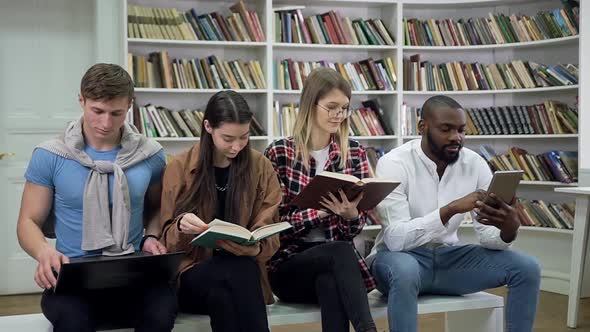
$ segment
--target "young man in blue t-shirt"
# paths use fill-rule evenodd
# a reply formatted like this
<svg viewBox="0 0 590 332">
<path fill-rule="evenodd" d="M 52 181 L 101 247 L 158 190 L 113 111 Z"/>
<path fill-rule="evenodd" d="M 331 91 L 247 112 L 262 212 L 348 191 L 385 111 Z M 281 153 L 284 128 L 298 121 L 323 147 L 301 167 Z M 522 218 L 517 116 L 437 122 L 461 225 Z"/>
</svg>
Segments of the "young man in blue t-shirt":
<svg viewBox="0 0 590 332">
<path fill-rule="evenodd" d="M 143 285 L 124 289 L 104 289 L 73 294 L 55 294 L 51 289 L 57 284 L 53 269 L 58 273 L 62 264 L 70 262 L 68 258 L 102 254 L 113 256 L 139 251 L 155 254 L 166 253 L 166 248 L 157 241 L 161 232 L 158 221 L 162 174 L 165 167 L 165 157 L 161 146 L 155 141 L 146 139 L 132 126 L 124 122 L 133 100 L 134 91 L 132 79 L 122 67 L 111 64 L 96 64 L 89 69 L 82 79 L 79 102 L 84 112 L 80 119 L 70 124 L 61 137 L 40 144 L 34 151 L 25 175 L 26 180 L 17 228 L 18 239 L 24 250 L 39 262 L 33 279 L 44 291 L 41 302 L 43 313 L 52 323 L 55 331 L 94 331 L 99 325 L 135 325 L 136 331 L 172 331 L 176 314 L 176 291 L 167 283 Z M 50 222 L 55 230 L 56 244 L 55 248 L 47 242 L 42 231 Z"/>
</svg>

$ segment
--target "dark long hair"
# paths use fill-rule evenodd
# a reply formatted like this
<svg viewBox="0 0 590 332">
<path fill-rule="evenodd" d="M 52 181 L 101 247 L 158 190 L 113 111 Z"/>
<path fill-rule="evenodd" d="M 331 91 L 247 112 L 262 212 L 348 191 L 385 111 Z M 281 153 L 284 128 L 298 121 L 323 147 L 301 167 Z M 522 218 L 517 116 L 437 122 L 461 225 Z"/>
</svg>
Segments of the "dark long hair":
<svg viewBox="0 0 590 332">
<path fill-rule="evenodd" d="M 188 184 L 185 191 L 180 197 L 175 211 L 175 215 L 185 212 L 190 212 L 195 214 L 205 222 L 211 221 L 217 206 L 217 192 L 215 186 L 215 174 L 213 160 L 215 148 L 212 136 L 205 129 L 204 120 L 207 120 L 212 128 L 217 128 L 226 123 L 249 124 L 253 115 L 245 99 L 237 92 L 230 90 L 225 90 L 217 93 L 212 96 L 207 104 L 201 129 L 200 145 L 197 166 L 192 182 Z M 239 223 L 239 218 L 242 213 L 243 201 L 250 199 L 243 193 L 251 186 L 251 160 L 250 141 L 246 145 L 231 162 L 225 206 L 226 213 L 225 218 L 228 222 Z"/>
</svg>

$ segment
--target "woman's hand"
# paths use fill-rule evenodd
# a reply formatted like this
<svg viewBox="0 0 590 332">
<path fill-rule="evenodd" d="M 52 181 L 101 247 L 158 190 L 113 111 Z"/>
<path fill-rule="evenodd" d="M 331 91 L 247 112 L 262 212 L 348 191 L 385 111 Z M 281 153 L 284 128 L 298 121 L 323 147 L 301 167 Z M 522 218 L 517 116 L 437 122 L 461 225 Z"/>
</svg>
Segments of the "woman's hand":
<svg viewBox="0 0 590 332">
<path fill-rule="evenodd" d="M 202 220 L 193 213 L 187 213 L 177 222 L 179 223 L 178 227 L 182 233 L 197 235 L 203 232 L 208 229 L 208 225 Z"/>
<path fill-rule="evenodd" d="M 340 199 L 337 198 L 334 194 L 330 192 L 326 198 L 326 196 L 322 197 L 320 204 L 334 213 L 338 215 L 347 220 L 351 220 L 357 218 L 359 214 L 357 206 L 364 196 L 364 194 L 362 191 L 353 201 L 349 201 L 341 188 L 339 191 Z"/>
</svg>

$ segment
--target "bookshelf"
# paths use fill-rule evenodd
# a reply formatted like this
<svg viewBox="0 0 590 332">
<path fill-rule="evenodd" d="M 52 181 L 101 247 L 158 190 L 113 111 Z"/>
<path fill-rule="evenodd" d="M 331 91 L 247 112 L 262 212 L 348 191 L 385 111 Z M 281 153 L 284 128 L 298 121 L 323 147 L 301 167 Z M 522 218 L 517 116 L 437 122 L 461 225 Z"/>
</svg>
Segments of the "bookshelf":
<svg viewBox="0 0 590 332">
<path fill-rule="evenodd" d="M 514 60 L 533 61 L 550 65 L 565 63 L 579 64 L 579 35 L 534 41 L 500 44 L 460 46 L 405 46 L 403 18 L 434 19 L 484 17 L 491 13 L 534 15 L 539 12 L 563 7 L 559 0 L 449 0 L 445 1 L 423 0 L 299 0 L 245 0 L 246 7 L 257 12 L 264 34 L 264 42 L 143 39 L 139 38 L 127 38 L 127 25 L 123 25 L 123 60 L 129 52 L 144 55 L 157 51 L 168 51 L 171 58 L 201 58 L 214 55 L 221 60 L 245 59 L 259 61 L 265 76 L 266 89 L 236 89 L 246 97 L 256 117 L 266 130 L 267 135 L 251 137 L 252 147 L 261 150 L 280 136 L 273 131 L 273 107 L 275 99 L 281 104 L 298 102 L 300 90 L 278 90 L 275 80 L 275 62 L 289 58 L 295 61 L 315 61 L 326 60 L 339 63 L 357 62 L 368 58 L 379 59 L 390 57 L 395 62 L 397 81 L 394 91 L 372 90 L 352 92 L 351 107 L 358 108 L 363 100 L 376 98 L 386 113 L 385 120 L 394 131 L 394 135 L 378 136 L 355 136 L 364 146 L 373 146 L 388 150 L 420 137 L 402 135 L 401 111 L 402 103 L 414 107 L 420 106 L 428 97 L 438 94 L 450 95 L 466 107 L 480 107 L 539 104 L 546 100 L 558 100 L 572 106 L 581 94 L 579 84 L 521 89 L 453 91 L 404 91 L 403 59 L 415 54 L 420 54 L 421 60 L 436 63 L 455 61 L 490 63 L 505 63 Z M 301 10 L 304 17 L 336 10 L 342 17 L 369 19 L 380 18 L 395 39 L 395 45 L 300 44 L 275 41 L 274 7 L 305 6 Z M 549 262 L 559 256 L 569 257 L 571 245 L 571 232 L 549 228 L 523 227 L 521 250 L 538 254 L 538 241 L 555 241 L 547 247 L 554 252 L 550 255 L 540 257 L 546 275 L 560 275 L 562 279 L 545 281 L 544 288 L 567 294 L 567 281 L 563 275 L 569 271 L 568 262 Z M 532 153 L 540 153 L 549 149 L 578 150 L 579 134 L 523 134 L 519 135 L 474 135 L 466 137 L 466 146 L 476 151 L 482 145 L 490 145 L 500 154 L 513 145 L 521 147 Z M 136 88 L 138 105 L 150 103 L 167 107 L 173 110 L 204 108 L 209 97 L 220 89 L 174 89 Z M 120 6 L 123 21 L 127 19 L 127 4 L 156 7 L 175 8 L 185 11 L 195 8 L 202 14 L 218 11 L 226 17 L 230 12 L 228 8 L 237 1 L 198 0 L 190 2 L 179 0 L 126 0 Z M 519 189 L 519 196 L 563 203 L 569 198 L 552 191 L 554 187 L 576 185 L 542 181 L 523 181 Z M 176 138 L 157 138 L 169 153 L 174 154 L 187 149 L 199 139 L 180 137 Z M 467 227 L 460 227 L 461 238 L 474 239 Z M 366 226 L 365 230 L 372 235 L 380 226 Z"/>
</svg>

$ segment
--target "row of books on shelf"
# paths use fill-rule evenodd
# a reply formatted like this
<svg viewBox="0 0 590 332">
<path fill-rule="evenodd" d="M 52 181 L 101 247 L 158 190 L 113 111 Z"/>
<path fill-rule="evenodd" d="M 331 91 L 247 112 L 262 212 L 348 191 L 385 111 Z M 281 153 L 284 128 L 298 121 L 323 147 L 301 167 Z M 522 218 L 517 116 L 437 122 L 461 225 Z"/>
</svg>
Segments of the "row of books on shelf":
<svg viewBox="0 0 590 332">
<path fill-rule="evenodd" d="M 279 101 L 274 100 L 273 105 L 273 132 L 278 136 L 292 136 L 295 120 L 299 111 L 299 106 L 295 103 L 287 103 L 280 105 Z"/>
<path fill-rule="evenodd" d="M 137 87 L 143 88 L 194 89 L 266 89 L 265 76 L 258 60 L 252 60 L 248 61 L 239 59 L 227 61 L 220 60 L 214 55 L 205 58 L 183 59 L 171 59 L 167 51 L 151 52 L 148 56 L 128 54 L 128 67 Z"/>
<path fill-rule="evenodd" d="M 556 181 L 564 183 L 572 183 L 578 181 L 578 156 L 577 151 L 570 151 L 550 150 L 546 152 L 538 154 L 533 154 L 529 153 L 524 149 L 517 147 L 511 147 L 503 154 L 497 154 L 492 147 L 483 144 L 480 148 L 481 154 L 493 170 L 503 171 L 520 170 L 524 170 L 523 180 L 530 181 Z"/>
<path fill-rule="evenodd" d="M 263 42 L 265 38 L 264 30 L 260 22 L 258 15 L 255 11 L 247 9 L 243 1 L 241 0 L 229 7 L 231 14 L 225 18 L 219 11 L 199 15 L 194 8 L 185 12 L 175 8 L 163 8 L 134 5 L 128 4 L 128 38 L 137 38 L 179 40 L 193 40 Z"/>
<path fill-rule="evenodd" d="M 395 91 L 397 79 L 395 61 L 392 57 L 387 57 L 382 59 L 376 60 L 369 58 L 358 62 L 336 63 L 325 60 L 317 61 L 295 61 L 291 59 L 287 59 L 275 62 L 275 88 L 282 90 L 297 90 L 303 88 L 303 82 L 312 70 L 319 67 L 329 67 L 339 72 L 351 85 L 353 91 L 380 90 Z"/>
<path fill-rule="evenodd" d="M 532 226 L 553 228 L 562 229 L 573 229 L 575 216 L 575 203 L 549 203 L 542 200 L 533 200 L 519 199 L 517 206 L 517 211 L 521 224 L 525 226 Z"/>
<path fill-rule="evenodd" d="M 575 203 L 552 203 L 541 200 L 531 200 L 520 198 L 516 204 L 516 209 L 519 220 L 522 226 L 539 227 L 559 229 L 572 230 L 574 227 L 575 207 Z M 379 214 L 374 210 L 367 212 L 367 218 L 366 225 L 382 225 Z M 473 220 L 470 214 L 466 214 L 462 223 L 466 225 L 472 224 Z"/>
<path fill-rule="evenodd" d="M 349 118 L 350 135 L 355 136 L 375 136 L 394 135 L 394 131 L 391 128 L 377 99 L 370 99 L 361 102 L 362 106 L 352 111 Z M 291 136 L 293 132 L 295 120 L 299 110 L 299 105 L 296 103 L 289 103 L 281 104 L 275 100 L 273 104 L 273 123 L 274 133 L 278 136 Z"/>
<path fill-rule="evenodd" d="M 546 202 L 543 200 L 532 200 L 521 198 L 519 198 L 516 204 L 516 211 L 522 226 L 526 226 L 550 228 L 571 230 L 574 226 L 575 206 L 575 202 L 567 203 L 554 203 Z M 473 220 L 469 214 L 466 214 L 463 224 L 472 224 Z"/>
<path fill-rule="evenodd" d="M 540 12 L 532 16 L 513 14 L 509 15 L 489 13 L 488 18 L 484 17 L 454 20 L 450 19 L 430 19 L 420 20 L 415 18 L 403 19 L 404 35 L 404 42 L 406 46 L 459 46 L 501 44 L 536 41 L 577 35 L 579 27 L 579 7 L 572 7 L 567 6 L 563 8 Z"/>
<path fill-rule="evenodd" d="M 188 137 L 200 137 L 203 112 L 197 109 L 172 110 L 165 107 L 149 104 L 142 106 L 135 107 L 130 120 L 146 137 L 169 137 L 173 138 Z M 350 136 L 373 136 L 392 135 L 393 133 L 380 112 L 373 110 L 381 108 L 376 99 L 363 101 L 363 106 L 353 111 L 349 122 L 350 126 Z M 274 133 L 278 136 L 292 136 L 293 128 L 299 108 L 296 104 L 286 104 L 280 105 L 278 101 L 274 101 L 273 119 Z M 266 136 L 267 132 L 255 116 L 251 125 L 251 136 Z"/>
<path fill-rule="evenodd" d="M 403 19 L 405 46 L 455 46 L 497 44 L 524 42 L 571 36 L 578 34 L 579 24 L 579 7 L 564 6 L 563 8 L 540 12 L 532 16 L 512 14 L 510 15 L 489 13 L 488 18 L 484 17 L 454 20 L 450 19 L 431 19 L 419 20 L 415 18 Z M 137 38 L 184 40 L 245 41 L 264 41 L 264 30 L 256 11 L 247 9 L 245 3 L 241 0 L 229 7 L 230 15 L 225 17 L 217 11 L 199 15 L 194 8 L 185 12 L 176 8 L 163 8 L 128 4 L 128 38 Z M 304 17 L 301 10 L 305 6 L 296 6 L 295 10 L 289 7 L 276 9 L 274 14 L 275 24 L 275 40 L 287 43 L 339 44 L 364 45 L 394 45 L 394 36 L 381 19 L 352 19 L 342 16 L 335 11 Z"/>
<path fill-rule="evenodd" d="M 573 134 L 578 133 L 578 110 L 558 101 L 548 100 L 538 104 L 519 106 L 506 106 L 475 108 L 465 108 L 467 121 L 465 131 L 465 135 L 523 135 L 546 134 Z M 421 118 L 421 108 L 407 106 L 403 102 L 401 113 L 402 135 L 418 135 L 418 123 Z"/>
<path fill-rule="evenodd" d="M 414 55 L 408 60 L 404 59 L 404 88 L 409 91 L 455 91 L 521 89 L 540 87 L 573 85 L 578 83 L 579 71 L 577 65 L 572 64 L 549 66 L 532 62 L 517 60 L 504 64 L 489 64 L 454 62 L 436 65 L 429 62 L 419 62 L 419 55 Z M 208 89 L 266 89 L 264 72 L 258 60 L 220 60 L 214 55 L 200 59 L 171 59 L 167 51 L 151 52 L 146 56 L 128 53 L 128 67 L 137 87 L 161 88 Z M 315 67 L 327 67 L 335 69 L 350 83 L 353 91 L 383 90 L 395 91 L 397 78 L 395 63 L 391 57 L 376 60 L 370 58 L 357 62 L 337 63 L 326 61 L 299 62 L 288 59 L 275 62 L 275 87 L 281 90 L 298 90 L 302 88 L 304 80 Z"/>
<path fill-rule="evenodd" d="M 147 137 L 170 137 L 174 138 L 183 137 L 201 137 L 201 127 L 204 115 L 204 112 L 198 109 L 186 109 L 174 111 L 162 106 L 157 106 L 148 104 L 143 106 L 134 105 L 133 114 L 131 121 L 141 133 Z M 264 136 L 266 133 L 263 128 L 255 117 L 252 118 L 250 134 L 256 136 Z"/>
<path fill-rule="evenodd" d="M 579 73 L 578 66 L 573 64 L 561 64 L 550 66 L 529 61 L 515 60 L 508 63 L 487 64 L 475 63 L 466 63 L 459 61 L 437 64 L 427 61 L 420 61 L 420 55 L 417 54 L 403 60 L 404 80 L 404 89 L 411 91 L 457 91 L 480 90 L 527 89 L 540 87 L 563 86 L 578 84 Z"/>
<path fill-rule="evenodd" d="M 337 12 L 332 10 L 326 13 L 304 17 L 300 8 L 288 10 L 275 10 L 274 16 L 275 22 L 275 41 L 287 43 L 328 44 L 371 45 L 394 45 L 394 38 L 381 19 L 368 19 L 364 20 L 360 18 L 351 20 L 349 17 L 343 17 Z"/>
</svg>

